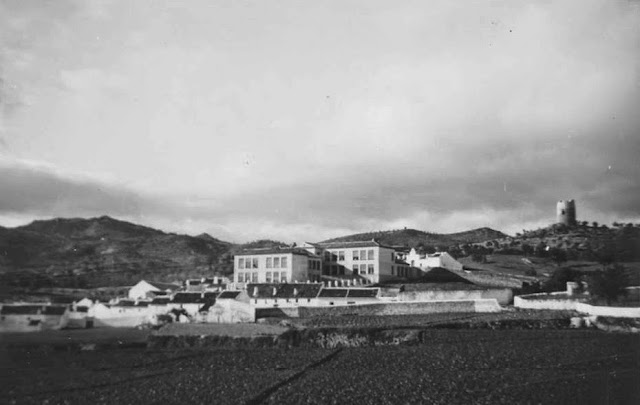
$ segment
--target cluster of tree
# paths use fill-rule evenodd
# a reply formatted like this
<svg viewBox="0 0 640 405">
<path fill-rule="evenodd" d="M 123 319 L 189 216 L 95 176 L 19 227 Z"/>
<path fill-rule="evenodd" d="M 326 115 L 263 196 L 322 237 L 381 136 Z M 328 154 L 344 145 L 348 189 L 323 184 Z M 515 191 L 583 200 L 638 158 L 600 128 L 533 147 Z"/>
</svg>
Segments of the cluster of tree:
<svg viewBox="0 0 640 405">
<path fill-rule="evenodd" d="M 610 263 L 603 266 L 601 270 L 590 273 L 583 273 L 567 267 L 563 267 L 554 272 L 552 276 L 544 283 L 542 289 L 547 292 L 562 291 L 566 289 L 567 282 L 577 282 L 582 289 L 586 285 L 591 296 L 597 300 L 603 300 L 610 304 L 625 296 L 630 282 L 628 275 L 624 266 L 617 263 Z"/>
</svg>

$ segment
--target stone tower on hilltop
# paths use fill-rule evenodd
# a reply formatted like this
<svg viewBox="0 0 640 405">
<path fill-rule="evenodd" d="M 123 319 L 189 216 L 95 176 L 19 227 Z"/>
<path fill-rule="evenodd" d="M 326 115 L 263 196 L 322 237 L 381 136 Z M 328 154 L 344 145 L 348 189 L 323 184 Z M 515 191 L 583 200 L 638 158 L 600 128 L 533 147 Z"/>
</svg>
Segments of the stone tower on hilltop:
<svg viewBox="0 0 640 405">
<path fill-rule="evenodd" d="M 556 216 L 557 214 L 557 224 L 563 224 L 569 226 L 574 226 L 577 224 L 576 217 L 576 206 L 574 200 L 561 200 L 557 202 Z"/>
</svg>

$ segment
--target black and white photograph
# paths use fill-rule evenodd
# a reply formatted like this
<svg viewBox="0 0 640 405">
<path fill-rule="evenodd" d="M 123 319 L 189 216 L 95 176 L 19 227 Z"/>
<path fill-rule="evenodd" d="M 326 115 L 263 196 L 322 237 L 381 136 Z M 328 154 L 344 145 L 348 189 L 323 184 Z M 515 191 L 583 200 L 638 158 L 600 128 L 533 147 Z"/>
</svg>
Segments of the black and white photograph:
<svg viewBox="0 0 640 405">
<path fill-rule="evenodd" d="M 640 404 L 640 0 L 0 0 L 0 404 L 241 404 Z"/>
</svg>

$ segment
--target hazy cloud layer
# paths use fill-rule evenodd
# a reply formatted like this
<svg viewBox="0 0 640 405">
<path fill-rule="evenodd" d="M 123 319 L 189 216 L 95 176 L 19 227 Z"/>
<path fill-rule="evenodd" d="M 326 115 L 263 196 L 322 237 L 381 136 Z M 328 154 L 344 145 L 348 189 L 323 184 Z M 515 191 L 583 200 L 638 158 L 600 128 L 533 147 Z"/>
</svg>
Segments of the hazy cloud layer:
<svg viewBox="0 0 640 405">
<path fill-rule="evenodd" d="M 576 198 L 580 218 L 592 221 L 640 220 L 640 115 L 640 9 L 637 2 L 576 1 L 552 3 L 475 3 L 461 8 L 446 2 L 333 1 L 317 3 L 290 1 L 277 2 L 195 1 L 186 6 L 170 2 L 81 1 L 37 2 L 12 1 L 0 3 L 0 158 L 0 187 L 0 220 L 14 224 L 17 218 L 111 214 L 171 230 L 209 233 L 236 241 L 268 236 L 288 240 L 319 239 L 349 232 L 405 226 L 448 233 L 481 225 L 512 232 L 552 221 L 556 199 Z"/>
</svg>

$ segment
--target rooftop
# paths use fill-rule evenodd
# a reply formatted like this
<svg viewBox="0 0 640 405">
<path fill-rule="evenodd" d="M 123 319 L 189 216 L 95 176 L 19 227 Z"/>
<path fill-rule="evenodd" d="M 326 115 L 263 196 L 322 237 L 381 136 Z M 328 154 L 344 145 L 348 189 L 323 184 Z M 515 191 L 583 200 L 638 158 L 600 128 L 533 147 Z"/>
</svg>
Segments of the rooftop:
<svg viewBox="0 0 640 405">
<path fill-rule="evenodd" d="M 33 315 L 37 314 L 42 310 L 43 306 L 39 305 L 3 305 L 0 311 L 1 315 Z"/>
<path fill-rule="evenodd" d="M 350 248 L 380 247 L 395 250 L 393 247 L 381 244 L 374 240 L 370 240 L 366 241 L 355 241 L 333 242 L 328 242 L 308 243 L 315 247 L 319 247 L 325 249 Z"/>
<path fill-rule="evenodd" d="M 316 258 L 318 258 L 318 256 L 302 248 L 297 247 L 293 247 L 279 248 L 267 248 L 247 249 L 240 252 L 235 255 L 238 256 L 250 256 L 263 255 L 286 254 L 290 254 L 306 256 Z"/>
<path fill-rule="evenodd" d="M 153 299 L 150 304 L 153 305 L 166 305 L 170 302 L 170 298 L 168 297 L 157 297 Z"/>
<path fill-rule="evenodd" d="M 171 302 L 174 303 L 185 303 L 183 304 L 191 303 L 196 303 L 200 304 L 206 302 L 206 299 L 202 297 L 202 294 L 198 292 L 196 293 L 180 292 L 175 294 Z"/>
<path fill-rule="evenodd" d="M 220 299 L 235 299 L 240 293 L 240 291 L 223 291 L 223 292 L 219 294 L 217 298 Z"/>
</svg>

